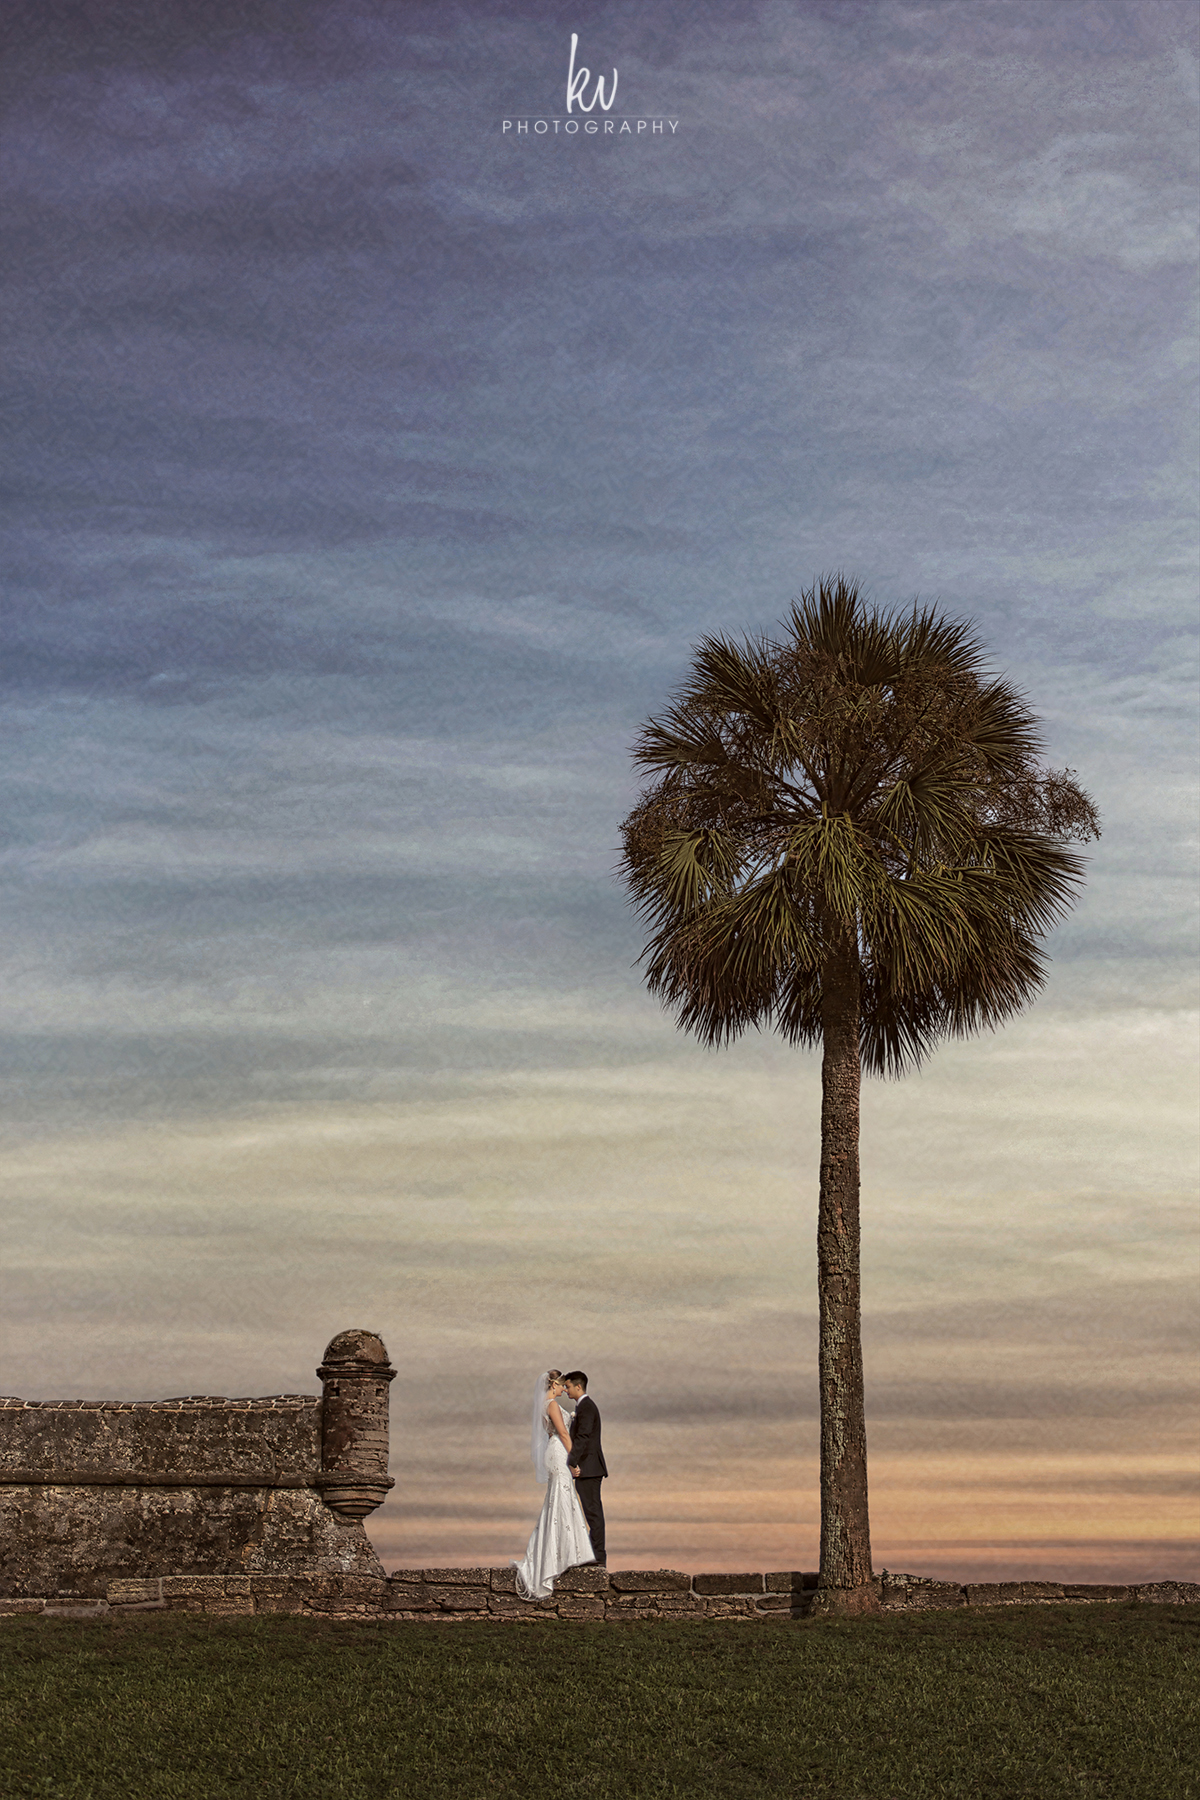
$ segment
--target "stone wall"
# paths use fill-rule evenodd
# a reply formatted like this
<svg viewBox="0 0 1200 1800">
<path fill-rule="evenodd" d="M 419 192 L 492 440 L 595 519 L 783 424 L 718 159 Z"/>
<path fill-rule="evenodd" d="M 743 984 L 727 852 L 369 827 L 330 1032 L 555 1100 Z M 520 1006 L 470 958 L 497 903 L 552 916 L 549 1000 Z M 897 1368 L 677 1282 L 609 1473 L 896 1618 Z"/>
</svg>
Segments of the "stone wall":
<svg viewBox="0 0 1200 1800">
<path fill-rule="evenodd" d="M 516 1595 L 514 1568 L 404 1569 L 385 1576 L 361 1523 L 388 1492 L 388 1392 L 394 1372 L 378 1334 L 353 1329 L 334 1337 L 318 1370 L 323 1393 L 238 1400 L 203 1396 L 147 1402 L 33 1402 L 0 1397 L 0 1612 L 99 1617 L 177 1610 L 222 1614 L 268 1613 L 444 1622 L 466 1619 L 802 1618 L 814 1607 L 817 1575 L 791 1571 L 739 1575 L 581 1569 L 567 1572 L 548 1601 L 526 1603 Z M 883 1571 L 878 1584 L 884 1611 L 1078 1601 L 1200 1602 L 1200 1586 L 1171 1582 L 1129 1587 L 1030 1582 L 961 1585 Z"/>
<path fill-rule="evenodd" d="M 0 1596 L 34 1598 L 64 1591 L 102 1601 L 114 1580 L 170 1577 L 182 1569 L 195 1576 L 350 1575 L 383 1579 L 383 1572 L 361 1522 L 388 1490 L 388 1386 L 394 1374 L 379 1336 L 354 1329 L 334 1338 L 318 1371 L 324 1384 L 322 1396 L 288 1395 L 242 1400 L 203 1396 L 137 1403 L 0 1399 Z"/>
<path fill-rule="evenodd" d="M 818 1577 L 811 1572 L 688 1575 L 680 1572 L 577 1569 L 560 1578 L 550 1599 L 531 1603 L 517 1597 L 512 1567 L 400 1570 L 387 1577 L 316 1575 L 172 1575 L 110 1581 L 102 1597 L 67 1593 L 0 1599 L 0 1616 L 24 1613 L 94 1619 L 131 1617 L 175 1611 L 221 1616 L 294 1615 L 349 1620 L 406 1620 L 445 1624 L 474 1620 L 522 1622 L 741 1619 L 747 1621 L 806 1617 L 813 1607 Z M 1038 1582 L 959 1585 L 890 1572 L 880 1579 L 884 1613 L 942 1608 L 1123 1602 L 1161 1604 L 1200 1603 L 1200 1584 L 1166 1582 L 1128 1586 Z"/>
</svg>

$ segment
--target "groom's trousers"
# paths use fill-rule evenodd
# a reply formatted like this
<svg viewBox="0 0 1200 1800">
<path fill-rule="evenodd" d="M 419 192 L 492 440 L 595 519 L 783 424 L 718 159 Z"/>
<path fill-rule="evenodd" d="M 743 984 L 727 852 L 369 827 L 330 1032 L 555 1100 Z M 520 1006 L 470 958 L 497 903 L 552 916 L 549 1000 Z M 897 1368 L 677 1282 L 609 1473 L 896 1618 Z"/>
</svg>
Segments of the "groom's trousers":
<svg viewBox="0 0 1200 1800">
<path fill-rule="evenodd" d="M 585 1516 L 594 1555 L 598 1561 L 605 1561 L 605 1523 L 601 1497 L 602 1477 L 578 1477 L 575 1482 L 576 1490 Z"/>
</svg>

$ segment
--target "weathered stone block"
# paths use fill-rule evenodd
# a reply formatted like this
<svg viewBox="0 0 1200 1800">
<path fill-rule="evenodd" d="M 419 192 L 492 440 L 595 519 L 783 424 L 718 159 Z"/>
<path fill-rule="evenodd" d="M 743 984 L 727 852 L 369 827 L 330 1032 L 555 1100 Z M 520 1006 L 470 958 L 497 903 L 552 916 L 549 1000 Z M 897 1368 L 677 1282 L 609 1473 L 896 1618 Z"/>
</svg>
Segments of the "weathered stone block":
<svg viewBox="0 0 1200 1800">
<path fill-rule="evenodd" d="M 319 1584 L 323 1577 L 303 1573 L 290 1575 L 287 1579 L 286 1596 L 295 1601 L 298 1606 L 303 1604 L 317 1592 Z"/>
<path fill-rule="evenodd" d="M 798 1615 L 811 1604 L 812 1594 L 803 1590 L 794 1590 L 788 1593 L 778 1592 L 765 1593 L 754 1598 L 751 1603 L 756 1611 L 786 1615 L 794 1613 Z"/>
<path fill-rule="evenodd" d="M 423 1583 L 410 1584 L 389 1582 L 381 1604 L 390 1611 L 401 1609 L 420 1611 L 434 1610 L 437 1603 Z"/>
<path fill-rule="evenodd" d="M 1003 1583 L 967 1583 L 964 1588 L 967 1598 L 968 1604 L 977 1606 L 992 1605 L 1021 1604 L 1021 1582 L 1005 1582 Z"/>
<path fill-rule="evenodd" d="M 881 1580 L 881 1600 L 885 1609 L 932 1610 L 953 1609 L 967 1604 L 966 1594 L 959 1584 L 938 1581 L 933 1579 L 889 1572 Z"/>
<path fill-rule="evenodd" d="M 1067 1599 L 1076 1601 L 1099 1602 L 1127 1602 L 1132 1599 L 1134 1590 L 1131 1586 L 1118 1584 L 1064 1584 L 1063 1592 Z"/>
<path fill-rule="evenodd" d="M 252 1615 L 255 1611 L 255 1601 L 249 1594 L 220 1597 L 215 1596 L 204 1601 L 203 1606 L 204 1613 L 220 1616 L 235 1616 Z"/>
<path fill-rule="evenodd" d="M 756 1599 L 752 1596 L 717 1596 L 703 1598 L 703 1616 L 718 1618 L 752 1618 L 756 1611 Z"/>
<path fill-rule="evenodd" d="M 610 1590 L 606 1598 L 607 1605 L 615 1614 L 632 1615 L 644 1608 L 656 1614 L 688 1614 L 696 1616 L 703 1616 L 706 1603 L 704 1597 L 694 1596 L 687 1590 L 667 1590 L 656 1592 L 615 1593 Z"/>
<path fill-rule="evenodd" d="M 43 1597 L 31 1598 L 0 1598 L 0 1616 L 10 1616 L 40 1614 L 44 1611 L 45 1601 Z"/>
<path fill-rule="evenodd" d="M 465 1586 L 475 1588 L 490 1588 L 492 1571 L 486 1567 L 453 1569 L 426 1569 L 422 1572 L 424 1581 L 441 1586 L 450 1585 Z"/>
<path fill-rule="evenodd" d="M 172 1574 L 161 1577 L 160 1594 L 165 1599 L 188 1597 L 200 1598 L 223 1597 L 226 1591 L 224 1575 L 185 1574 Z"/>
<path fill-rule="evenodd" d="M 501 1618 L 515 1618 L 543 1616 L 557 1616 L 554 1609 L 554 1602 L 552 1598 L 538 1601 L 525 1601 L 514 1595 L 489 1593 L 488 1602 L 489 1615 Z"/>
<path fill-rule="evenodd" d="M 966 1593 L 960 1585 L 951 1583 L 929 1582 L 909 1589 L 908 1604 L 910 1610 L 943 1610 L 959 1608 L 968 1605 Z"/>
<path fill-rule="evenodd" d="M 1064 1589 L 1061 1583 L 1024 1581 L 1020 1584 L 1023 1603 L 1033 1603 L 1062 1600 L 1065 1596 Z"/>
<path fill-rule="evenodd" d="M 420 1569 L 407 1568 L 392 1570 L 387 1575 L 385 1579 L 407 1585 L 420 1584 L 424 1581 L 424 1571 Z"/>
<path fill-rule="evenodd" d="M 565 1572 L 554 1581 L 555 1592 L 562 1594 L 594 1594 L 607 1592 L 610 1585 L 607 1570 L 586 1565 Z M 496 1587 L 493 1581 L 493 1592 Z"/>
<path fill-rule="evenodd" d="M 161 1578 L 149 1579 L 120 1579 L 109 1582 L 107 1588 L 107 1598 L 110 1604 L 131 1604 L 162 1600 Z"/>
<path fill-rule="evenodd" d="M 448 1612 L 472 1612 L 487 1613 L 490 1591 L 486 1588 L 440 1587 L 431 1583 L 429 1587 L 430 1596 L 440 1610 Z"/>
<path fill-rule="evenodd" d="M 257 1576 L 250 1577 L 250 1589 L 256 1600 L 286 1596 L 290 1585 L 289 1579 L 286 1575 L 272 1576 Z"/>
<path fill-rule="evenodd" d="M 509 1566 L 492 1568 L 490 1574 L 490 1588 L 493 1593 L 502 1594 L 516 1594 L 515 1577 L 516 1573 L 515 1566 Z"/>
<path fill-rule="evenodd" d="M 689 1592 L 691 1585 L 690 1577 L 682 1572 L 670 1570 L 646 1571 L 619 1571 L 609 1571 L 609 1582 L 611 1590 L 617 1593 L 665 1594 L 678 1591 Z"/>
<path fill-rule="evenodd" d="M 1135 1585 L 1134 1597 L 1138 1602 L 1161 1604 L 1200 1603 L 1200 1584 L 1183 1582 L 1160 1582 Z"/>
<path fill-rule="evenodd" d="M 769 1592 L 815 1590 L 819 1579 L 818 1572 L 786 1571 L 766 1572 L 764 1579 L 765 1589 Z"/>
<path fill-rule="evenodd" d="M 741 1574 L 707 1573 L 696 1575 L 692 1581 L 692 1590 L 698 1595 L 730 1595 L 761 1594 L 764 1590 L 764 1577 L 761 1573 L 753 1574 Z"/>
<path fill-rule="evenodd" d="M 565 1619 L 603 1619 L 605 1615 L 605 1602 L 602 1596 L 578 1594 L 564 1597 L 557 1602 L 556 1610 L 559 1617 Z"/>
</svg>

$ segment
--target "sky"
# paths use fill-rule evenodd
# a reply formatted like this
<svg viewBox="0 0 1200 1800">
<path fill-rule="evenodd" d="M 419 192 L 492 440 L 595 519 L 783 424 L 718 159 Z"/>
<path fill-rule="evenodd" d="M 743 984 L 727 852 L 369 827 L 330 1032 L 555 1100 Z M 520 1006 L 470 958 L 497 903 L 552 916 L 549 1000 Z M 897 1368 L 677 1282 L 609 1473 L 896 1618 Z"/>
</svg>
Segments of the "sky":
<svg viewBox="0 0 1200 1800">
<path fill-rule="evenodd" d="M 1103 817 L 1080 904 L 1049 941 L 1050 975 L 1040 1002 L 1002 1032 L 940 1049 L 920 1074 L 863 1089 L 864 1332 L 874 1565 L 960 1579 L 1198 1577 L 1195 1132 L 1196 49 L 1193 7 L 1173 0 L 798 0 L 385 4 L 378 0 L 14 0 L 2 23 L 7 458 L 1 713 L 4 742 L 0 1389 L 35 1399 L 311 1391 L 326 1340 L 350 1325 L 380 1331 L 392 1355 L 392 1496 L 367 1524 L 387 1566 L 501 1563 L 521 1555 L 539 1506 L 525 1426 L 539 1368 L 585 1367 L 604 1418 L 611 1563 L 690 1570 L 817 1567 L 816 1231 L 819 1061 L 764 1035 L 713 1053 L 684 1036 L 641 985 L 641 931 L 615 876 L 620 821 L 637 793 L 628 746 L 682 678 L 703 633 L 770 630 L 817 576 L 843 569 L 884 607 L 920 599 L 969 620 L 1044 722 L 1049 763 L 1074 769 Z M 572 33 L 590 80 L 566 108 Z"/>
</svg>

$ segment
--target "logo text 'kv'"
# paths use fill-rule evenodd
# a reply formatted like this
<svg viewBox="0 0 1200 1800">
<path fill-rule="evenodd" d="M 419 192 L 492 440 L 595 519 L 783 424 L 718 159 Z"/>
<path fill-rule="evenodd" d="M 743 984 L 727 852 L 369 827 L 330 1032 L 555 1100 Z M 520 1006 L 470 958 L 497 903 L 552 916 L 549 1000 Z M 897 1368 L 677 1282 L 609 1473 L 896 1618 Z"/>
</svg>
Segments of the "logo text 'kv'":
<svg viewBox="0 0 1200 1800">
<path fill-rule="evenodd" d="M 614 66 L 611 89 L 606 99 L 603 77 L 597 75 L 591 101 L 584 99 L 584 92 L 591 73 L 587 66 L 576 71 L 575 64 L 578 35 L 572 32 L 566 95 L 566 110 L 569 115 L 572 111 L 573 105 L 577 101 L 581 111 L 591 112 L 598 101 L 602 111 L 608 112 L 614 104 L 617 90 L 618 74 Z"/>
</svg>

